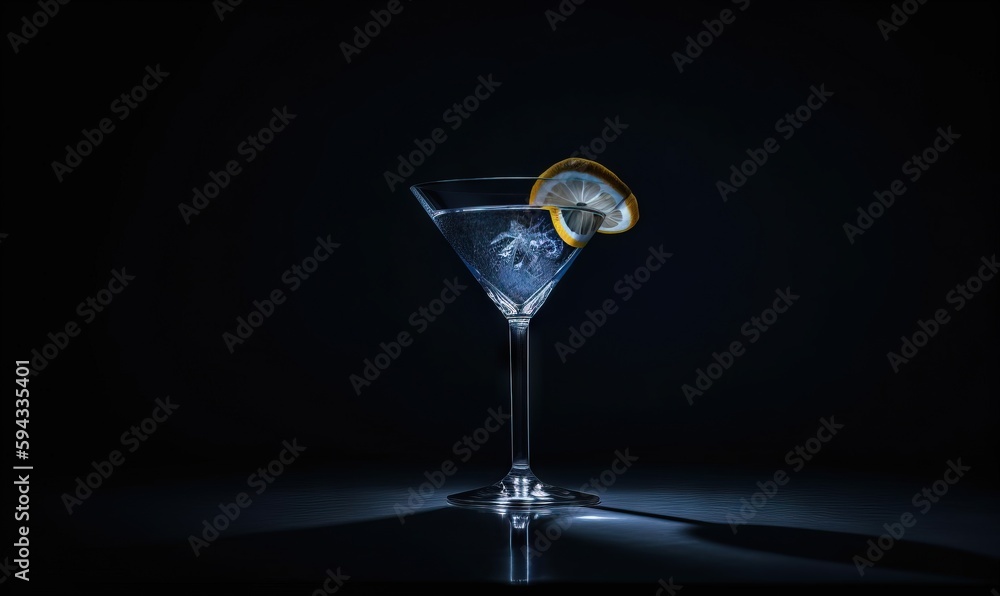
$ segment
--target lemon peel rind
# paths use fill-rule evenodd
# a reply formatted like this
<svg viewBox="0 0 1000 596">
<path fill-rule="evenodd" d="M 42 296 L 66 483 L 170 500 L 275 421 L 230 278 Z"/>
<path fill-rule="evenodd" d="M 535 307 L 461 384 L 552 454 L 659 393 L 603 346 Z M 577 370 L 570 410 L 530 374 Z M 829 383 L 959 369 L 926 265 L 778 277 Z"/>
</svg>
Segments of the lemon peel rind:
<svg viewBox="0 0 1000 596">
<path fill-rule="evenodd" d="M 617 234 L 627 231 L 633 227 L 639 218 L 638 203 L 636 197 L 625 183 L 606 167 L 596 162 L 581 158 L 568 158 L 557 163 L 547 169 L 534 184 L 530 194 L 529 204 L 536 204 L 540 191 L 544 186 L 561 181 L 576 179 L 592 182 L 599 185 L 604 189 L 610 189 L 623 199 L 617 204 L 621 206 L 607 214 L 621 211 L 623 215 L 622 221 L 616 225 L 607 227 L 603 224 L 596 232 L 604 234 Z"/>
<path fill-rule="evenodd" d="M 540 207 L 550 212 L 551 221 L 556 232 L 565 243 L 574 248 L 582 248 L 587 245 L 587 241 L 579 239 L 562 221 L 562 211 L 558 206 L 544 205 Z"/>
<path fill-rule="evenodd" d="M 598 229 L 597 233 L 606 234 L 619 234 L 627 231 L 634 227 L 639 218 L 637 200 L 634 194 L 630 194 L 622 204 L 622 210 L 626 210 L 629 214 L 630 218 L 627 223 L 625 222 L 616 227 L 607 229 L 603 228 Z"/>
</svg>

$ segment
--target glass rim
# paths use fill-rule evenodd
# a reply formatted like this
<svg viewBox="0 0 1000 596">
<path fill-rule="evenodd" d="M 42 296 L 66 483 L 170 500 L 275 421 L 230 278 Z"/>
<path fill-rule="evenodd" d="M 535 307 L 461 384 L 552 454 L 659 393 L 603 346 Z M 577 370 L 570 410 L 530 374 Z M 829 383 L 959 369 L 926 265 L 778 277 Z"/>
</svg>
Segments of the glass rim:
<svg viewBox="0 0 1000 596">
<path fill-rule="evenodd" d="M 566 177 L 560 178 L 533 176 L 493 176 L 491 177 L 480 177 L 458 178 L 435 180 L 417 183 L 410 185 L 410 189 L 424 187 L 438 184 L 472 182 L 505 181 L 556 181 L 573 180 L 577 179 L 591 181 L 584 177 L 577 178 L 573 177 Z"/>
<path fill-rule="evenodd" d="M 514 203 L 509 204 L 458 207 L 447 209 L 439 209 L 434 211 L 469 211 L 473 210 L 478 211 L 497 211 L 517 209 L 522 210 L 526 209 L 551 211 L 553 209 L 557 209 L 561 211 L 576 211 L 589 213 L 600 216 L 603 220 L 608 214 L 600 210 L 585 206 L 569 205 L 538 205 Z"/>
<path fill-rule="evenodd" d="M 578 177 L 500 176 L 475 177 L 434 180 L 412 184 L 408 189 L 423 203 L 431 197 L 427 196 L 439 193 L 457 192 L 475 195 L 523 195 L 527 189 L 514 189 L 510 183 L 519 183 L 536 185 L 540 182 L 563 182 L 579 180 L 586 182 L 596 182 L 584 176 Z M 536 207 L 540 209 L 555 207 L 599 214 L 602 218 L 606 218 L 610 211 L 603 211 L 587 205 L 536 205 L 526 204 L 525 207 Z M 434 205 L 424 204 L 428 212 L 442 210 Z M 618 208 L 625 203 L 626 198 L 622 196 L 614 208 Z M 492 206 L 523 206 L 520 202 Z M 466 189 L 454 188 L 469 185 Z M 470 204 L 461 208 L 473 208 Z M 491 182 L 496 187 L 490 188 Z"/>
</svg>

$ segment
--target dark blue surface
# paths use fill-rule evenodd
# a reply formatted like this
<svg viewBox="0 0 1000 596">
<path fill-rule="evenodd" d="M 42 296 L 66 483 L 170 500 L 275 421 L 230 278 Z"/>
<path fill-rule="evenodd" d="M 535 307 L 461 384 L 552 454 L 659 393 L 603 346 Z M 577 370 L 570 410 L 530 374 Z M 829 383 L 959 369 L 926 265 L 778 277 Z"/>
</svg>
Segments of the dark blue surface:
<svg viewBox="0 0 1000 596">
<path fill-rule="evenodd" d="M 584 582 L 655 594 L 660 579 L 689 587 L 772 586 L 791 589 L 802 584 L 827 583 L 862 590 L 901 584 L 916 586 L 947 584 L 950 589 L 996 585 L 1000 568 L 1000 514 L 996 512 L 997 494 L 962 478 L 924 514 L 914 509 L 910 498 L 933 479 L 888 478 L 805 469 L 776 491 L 746 524 L 729 524 L 770 474 L 719 468 L 647 467 L 637 465 L 601 493 L 603 504 L 566 513 L 523 516 L 457 508 L 444 503 L 446 494 L 476 487 L 490 479 L 483 469 L 464 470 L 432 493 L 412 515 L 397 516 L 397 506 L 407 507 L 408 479 L 416 489 L 423 480 L 421 472 L 355 469 L 289 471 L 252 503 L 196 557 L 188 539 L 202 529 L 197 521 L 218 514 L 218 503 L 229 504 L 243 480 L 165 481 L 139 487 L 111 488 L 70 515 L 52 510 L 50 519 L 63 541 L 76 547 L 59 552 L 52 563 L 73 577 L 120 583 L 121 588 L 152 583 L 213 585 L 298 586 L 320 590 L 327 569 L 349 576 L 344 593 L 393 584 L 493 589 L 516 583 L 547 588 Z M 862 577 L 852 560 L 904 513 L 913 512 L 916 522 Z M 562 470 L 542 479 L 572 486 L 588 473 Z"/>
</svg>

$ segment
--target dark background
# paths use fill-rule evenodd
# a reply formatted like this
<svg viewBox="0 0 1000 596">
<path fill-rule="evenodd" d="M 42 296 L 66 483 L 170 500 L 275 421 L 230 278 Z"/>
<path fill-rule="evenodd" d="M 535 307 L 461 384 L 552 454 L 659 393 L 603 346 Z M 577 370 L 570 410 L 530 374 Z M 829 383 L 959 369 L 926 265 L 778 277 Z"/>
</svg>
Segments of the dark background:
<svg viewBox="0 0 1000 596">
<path fill-rule="evenodd" d="M 482 424 L 488 408 L 507 404 L 507 325 L 407 189 L 411 183 L 453 177 L 536 175 L 600 134 L 608 117 L 629 127 L 596 158 L 628 183 L 639 199 L 641 219 L 627 234 L 594 238 L 532 322 L 533 460 L 539 473 L 570 464 L 600 471 L 624 447 L 651 463 L 745 465 L 777 470 L 786 452 L 815 434 L 821 417 L 834 415 L 846 428 L 823 452 L 818 466 L 934 480 L 953 457 L 974 466 L 969 483 L 997 486 L 997 281 L 992 281 L 959 313 L 944 298 L 996 251 L 996 11 L 987 3 L 928 2 L 886 41 L 875 23 L 893 12 L 890 3 L 771 3 L 647 4 L 588 0 L 553 31 L 544 13 L 558 3 L 410 3 L 348 64 L 340 48 L 384 3 L 247 3 L 219 18 L 210 2 L 69 3 L 16 53 L 3 49 L 2 238 L 4 362 L 28 358 L 71 320 L 83 329 L 31 382 L 31 455 L 53 503 L 89 465 L 120 446 L 118 437 L 168 395 L 180 408 L 108 483 L 126 485 L 195 475 L 238 474 L 276 456 L 284 438 L 309 446 L 301 466 L 342 466 L 356 477 L 402 463 L 418 474 L 452 456 L 451 445 Z M 802 298 L 691 407 L 680 390 L 713 360 L 786 286 Z M 297 118 L 187 226 L 177 208 L 237 155 L 236 146 L 285 105 Z M 470 287 L 359 397 L 348 379 L 401 331 L 415 332 L 408 318 L 454 278 Z M 834 94 L 740 190 L 723 202 L 715 185 L 774 133 L 774 123 L 822 84 Z M 553 346 L 607 298 L 619 300 L 618 313 L 564 364 Z M 952 320 L 896 374 L 885 357 L 940 307 L 952 311 Z M 221 337 L 276 287 L 289 298 L 231 355 Z M 841 228 L 897 178 L 909 188 L 852 246 Z M 107 116 L 117 128 L 60 183 L 50 165 Z M 680 74 L 672 58 L 724 8 L 735 9 L 736 20 Z M 908 182 L 899 168 L 949 126 L 962 137 L 917 182 Z M 383 174 L 439 126 L 448 139 L 391 192 Z M 108 105 L 158 63 L 170 76 L 121 122 Z M 75 309 L 122 267 L 137 279 L 88 325 Z M 311 254 L 319 235 L 341 246 L 295 293 L 280 280 L 284 271 Z M 627 303 L 612 289 L 644 262 L 649 246 L 674 255 Z M 456 131 L 441 119 L 444 111 L 474 92 L 481 74 L 502 83 Z M 487 444 L 476 461 L 501 473 L 509 461 L 507 437 Z M 21 17 L 38 11 L 34 3 L 4 3 L 3 32 L 19 31 Z"/>
</svg>

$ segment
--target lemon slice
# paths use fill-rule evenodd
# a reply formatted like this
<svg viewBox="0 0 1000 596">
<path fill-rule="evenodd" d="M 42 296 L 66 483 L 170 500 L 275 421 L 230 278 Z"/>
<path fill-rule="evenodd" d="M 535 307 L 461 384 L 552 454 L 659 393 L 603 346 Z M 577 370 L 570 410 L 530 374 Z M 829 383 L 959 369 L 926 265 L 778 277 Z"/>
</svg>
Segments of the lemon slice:
<svg viewBox="0 0 1000 596">
<path fill-rule="evenodd" d="M 563 208 L 570 207 L 583 207 L 603 212 L 606 218 L 596 232 L 610 234 L 620 233 L 633 228 L 639 216 L 636 196 L 631 191 L 615 174 L 599 163 L 580 158 L 569 158 L 555 164 L 540 175 L 530 194 L 529 204 L 549 208 L 555 230 L 566 243 L 577 248 L 583 247 L 594 232 L 595 219 L 589 212 Z"/>
</svg>

